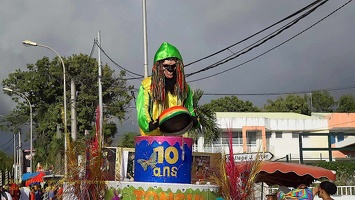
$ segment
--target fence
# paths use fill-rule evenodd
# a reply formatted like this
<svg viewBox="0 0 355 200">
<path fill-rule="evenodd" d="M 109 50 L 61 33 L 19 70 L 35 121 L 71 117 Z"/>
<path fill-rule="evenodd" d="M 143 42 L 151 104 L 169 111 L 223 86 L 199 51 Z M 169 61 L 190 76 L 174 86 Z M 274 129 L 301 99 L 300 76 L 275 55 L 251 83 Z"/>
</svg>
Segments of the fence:
<svg viewBox="0 0 355 200">
<path fill-rule="evenodd" d="M 355 198 L 355 186 L 337 186 L 337 191 L 336 195 L 339 196 L 344 196 L 342 195 L 349 196 L 354 196 L 354 200 Z M 274 193 L 278 191 L 278 188 L 268 188 L 268 193 Z"/>
<path fill-rule="evenodd" d="M 337 186 L 337 191 L 336 195 L 355 195 L 355 186 Z M 354 198 L 355 200 L 355 197 Z"/>
</svg>

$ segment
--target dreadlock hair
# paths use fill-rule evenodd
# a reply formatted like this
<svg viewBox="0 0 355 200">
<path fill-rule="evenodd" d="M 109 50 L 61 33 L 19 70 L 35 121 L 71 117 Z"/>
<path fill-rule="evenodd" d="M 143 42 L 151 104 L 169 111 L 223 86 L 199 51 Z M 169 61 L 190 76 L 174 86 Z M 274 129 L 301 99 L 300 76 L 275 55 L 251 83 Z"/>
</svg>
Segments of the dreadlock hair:
<svg viewBox="0 0 355 200">
<path fill-rule="evenodd" d="M 159 102 L 163 102 L 165 100 L 166 94 L 166 88 L 165 77 L 163 69 L 163 64 L 164 60 L 161 60 L 154 63 L 152 70 L 152 79 L 150 89 L 152 93 L 153 99 Z M 175 76 L 172 78 L 176 78 L 176 82 L 172 94 L 177 96 L 178 100 L 179 100 L 183 101 L 187 96 L 188 89 L 187 84 L 185 79 L 184 68 L 183 62 L 180 60 L 175 58 L 171 58 L 168 60 L 174 60 L 176 63 Z"/>
</svg>

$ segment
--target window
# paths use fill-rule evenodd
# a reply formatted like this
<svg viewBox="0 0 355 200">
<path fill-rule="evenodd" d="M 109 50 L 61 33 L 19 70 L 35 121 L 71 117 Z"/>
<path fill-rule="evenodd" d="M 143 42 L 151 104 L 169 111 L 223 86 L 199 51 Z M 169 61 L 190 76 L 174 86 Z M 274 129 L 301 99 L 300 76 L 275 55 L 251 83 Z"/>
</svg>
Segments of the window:
<svg viewBox="0 0 355 200">
<path fill-rule="evenodd" d="M 340 142 L 344 140 L 344 134 L 342 133 L 338 133 L 337 138 L 338 142 Z"/>
<path fill-rule="evenodd" d="M 238 145 L 242 146 L 243 144 L 243 139 L 242 132 L 232 132 L 232 144 L 234 145 Z M 247 145 L 256 145 L 257 135 L 257 133 L 255 132 L 247 132 Z M 220 141 L 213 143 L 216 144 L 229 145 L 230 138 L 229 137 L 229 133 L 227 132 L 223 132 L 221 136 L 221 140 L 218 140 Z M 271 138 L 271 134 L 270 132 L 270 136 Z"/>
<path fill-rule="evenodd" d="M 329 140 L 331 140 L 331 144 L 334 144 L 335 142 L 335 136 L 333 135 L 331 135 L 331 139 Z"/>
<path fill-rule="evenodd" d="M 251 145 L 256 145 L 256 132 L 247 132 L 247 143 L 248 145 L 253 144 Z"/>
<path fill-rule="evenodd" d="M 223 132 L 221 135 L 221 139 L 222 141 L 221 140 L 222 145 L 229 144 L 229 136 L 227 132 Z"/>
<path fill-rule="evenodd" d="M 242 135 L 242 133 L 240 132 L 232 132 L 232 144 L 234 145 L 238 145 L 243 144 Z M 221 137 L 222 141 L 223 146 L 224 145 L 228 145 L 229 143 L 230 138 L 229 137 L 229 133 L 227 132 L 223 132 Z"/>
<path fill-rule="evenodd" d="M 233 141 L 232 139 L 233 143 L 234 144 L 243 144 L 242 133 L 240 132 L 236 132 L 234 133 L 233 134 Z"/>
<path fill-rule="evenodd" d="M 272 133 L 270 132 L 266 132 L 266 138 L 271 138 Z"/>
<path fill-rule="evenodd" d="M 275 131 L 276 137 L 277 138 L 282 138 L 282 132 L 278 132 L 280 131 L 276 132 Z"/>
<path fill-rule="evenodd" d="M 299 138 L 299 133 L 297 132 L 292 132 L 292 138 Z"/>
<path fill-rule="evenodd" d="M 335 144 L 333 143 L 344 141 L 345 137 L 344 138 L 344 133 L 342 132 L 330 132 L 331 136 L 331 144 Z"/>
</svg>

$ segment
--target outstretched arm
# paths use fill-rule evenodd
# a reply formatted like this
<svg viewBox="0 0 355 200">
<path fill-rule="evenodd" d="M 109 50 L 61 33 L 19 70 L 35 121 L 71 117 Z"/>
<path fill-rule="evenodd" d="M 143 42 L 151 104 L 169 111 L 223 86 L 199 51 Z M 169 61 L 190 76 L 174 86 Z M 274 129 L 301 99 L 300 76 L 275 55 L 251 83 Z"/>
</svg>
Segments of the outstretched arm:
<svg viewBox="0 0 355 200">
<path fill-rule="evenodd" d="M 146 88 L 143 87 L 143 85 L 141 85 L 137 96 L 136 106 L 137 112 L 137 116 L 138 124 L 142 131 L 145 132 L 149 132 L 149 122 L 151 121 L 149 111 L 149 93 Z"/>
</svg>

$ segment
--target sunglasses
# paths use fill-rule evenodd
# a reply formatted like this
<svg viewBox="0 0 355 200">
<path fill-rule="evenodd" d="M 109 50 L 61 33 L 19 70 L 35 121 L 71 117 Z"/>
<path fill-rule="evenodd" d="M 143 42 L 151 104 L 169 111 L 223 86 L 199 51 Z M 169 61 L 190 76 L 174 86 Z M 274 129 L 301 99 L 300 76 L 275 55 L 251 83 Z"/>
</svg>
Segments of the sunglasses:
<svg viewBox="0 0 355 200">
<path fill-rule="evenodd" d="M 176 64 L 170 65 L 164 64 L 166 65 L 163 65 L 164 68 L 170 71 L 175 69 L 176 68 Z"/>
</svg>

